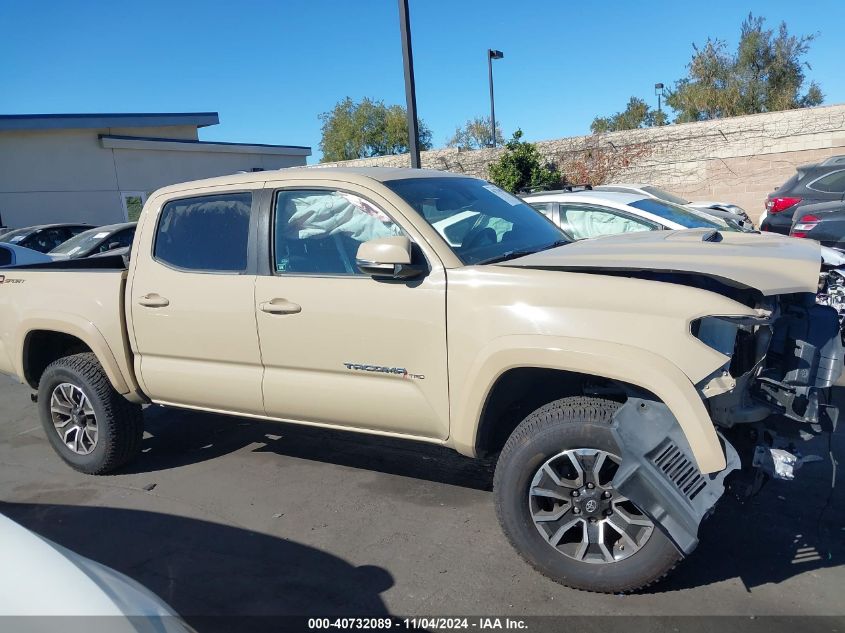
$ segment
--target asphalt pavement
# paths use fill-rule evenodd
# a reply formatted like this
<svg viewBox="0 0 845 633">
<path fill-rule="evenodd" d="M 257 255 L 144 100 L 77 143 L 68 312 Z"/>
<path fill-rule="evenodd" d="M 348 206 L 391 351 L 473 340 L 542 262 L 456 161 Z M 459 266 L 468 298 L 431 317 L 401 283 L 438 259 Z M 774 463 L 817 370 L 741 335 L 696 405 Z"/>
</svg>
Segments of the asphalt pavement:
<svg viewBox="0 0 845 633">
<path fill-rule="evenodd" d="M 449 450 L 418 443 L 156 407 L 145 410 L 147 432 L 141 457 L 120 474 L 98 477 L 82 475 L 65 466 L 48 446 L 27 388 L 0 375 L 0 512 L 58 543 L 127 574 L 151 589 L 185 617 L 296 614 L 568 616 L 615 615 L 721 615 L 766 616 L 845 615 L 845 483 L 831 490 L 831 467 L 828 461 L 806 464 L 796 482 L 772 482 L 752 501 L 722 500 L 717 513 L 702 525 L 700 547 L 664 582 L 641 594 L 624 596 L 592 594 L 564 588 L 536 573 L 510 548 L 496 521 L 491 495 L 493 462 L 469 460 Z M 827 442 L 815 440 L 807 451 L 826 456 Z M 845 444 L 841 431 L 831 443 L 841 458 Z"/>
</svg>

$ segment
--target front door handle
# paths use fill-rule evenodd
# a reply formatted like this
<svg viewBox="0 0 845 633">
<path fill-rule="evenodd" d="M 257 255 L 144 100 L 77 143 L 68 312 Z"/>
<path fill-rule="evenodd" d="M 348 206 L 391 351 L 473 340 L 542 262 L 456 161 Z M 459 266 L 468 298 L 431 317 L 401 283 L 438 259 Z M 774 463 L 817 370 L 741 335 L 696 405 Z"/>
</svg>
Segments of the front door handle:
<svg viewBox="0 0 845 633">
<path fill-rule="evenodd" d="M 263 312 L 271 314 L 293 314 L 301 312 L 301 306 L 282 298 L 275 298 L 269 301 L 261 303 L 259 306 Z"/>
<path fill-rule="evenodd" d="M 155 293 L 151 293 L 138 298 L 138 304 L 142 306 L 154 308 L 165 307 L 169 305 L 169 300 Z"/>
</svg>

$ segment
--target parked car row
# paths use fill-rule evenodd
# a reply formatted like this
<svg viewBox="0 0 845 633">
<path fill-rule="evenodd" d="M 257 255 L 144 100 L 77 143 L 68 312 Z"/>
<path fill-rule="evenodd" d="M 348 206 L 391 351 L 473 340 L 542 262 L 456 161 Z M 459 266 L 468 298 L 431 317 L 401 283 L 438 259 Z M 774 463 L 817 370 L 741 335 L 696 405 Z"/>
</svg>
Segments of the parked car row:
<svg viewBox="0 0 845 633">
<path fill-rule="evenodd" d="M 598 185 L 593 189 L 601 191 L 613 191 L 627 193 L 641 194 L 655 199 L 701 211 L 711 216 L 739 224 L 743 228 L 753 229 L 753 224 L 746 211 L 737 205 L 725 202 L 709 201 L 690 201 L 678 195 L 648 184 L 617 184 Z"/>
<path fill-rule="evenodd" d="M 748 231 L 735 222 L 710 215 L 698 210 L 637 193 L 624 193 L 613 190 L 583 190 L 579 191 L 552 191 L 525 196 L 524 200 L 551 220 L 572 240 L 586 239 L 628 232 L 698 228 L 731 231 Z"/>
<path fill-rule="evenodd" d="M 817 229 L 819 224 L 826 224 L 834 217 L 825 215 L 814 221 L 813 216 L 845 210 L 845 155 L 831 157 L 819 163 L 798 167 L 795 174 L 768 196 L 760 223 L 762 230 L 786 235 L 791 234 L 796 237 L 817 237 L 808 235 L 809 231 Z M 841 233 L 837 239 L 831 239 L 830 232 L 837 228 L 824 226 L 816 235 L 825 235 L 824 239 L 817 240 L 832 246 L 834 243 L 842 244 L 843 238 Z M 813 227 L 796 227 L 797 224 L 813 224 Z"/>
<path fill-rule="evenodd" d="M 60 260 L 77 259 L 101 255 L 122 254 L 128 250 L 134 237 L 136 223 L 129 222 L 96 227 L 86 224 L 73 223 L 41 225 L 15 229 L 0 235 L 0 267 L 46 263 Z"/>
</svg>

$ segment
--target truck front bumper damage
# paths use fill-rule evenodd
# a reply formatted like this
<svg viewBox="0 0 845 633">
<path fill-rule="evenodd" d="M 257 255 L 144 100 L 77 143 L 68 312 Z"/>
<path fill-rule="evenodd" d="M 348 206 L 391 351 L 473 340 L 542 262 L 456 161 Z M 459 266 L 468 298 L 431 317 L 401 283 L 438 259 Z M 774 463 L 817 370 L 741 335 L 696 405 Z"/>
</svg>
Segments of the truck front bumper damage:
<svg viewBox="0 0 845 633">
<path fill-rule="evenodd" d="M 725 490 L 724 481 L 728 474 L 740 467 L 739 456 L 730 443 L 721 438 L 725 452 L 727 467 L 718 473 L 703 474 L 699 471 L 686 438 L 674 415 L 663 403 L 630 397 L 614 416 L 612 431 L 617 444 L 620 448 L 622 464 L 613 477 L 613 485 L 621 494 L 630 499 L 666 533 L 682 553 L 687 554 L 693 551 L 698 543 L 698 527 L 702 519 L 709 514 Z"/>
<path fill-rule="evenodd" d="M 754 494 L 767 478 L 792 480 L 801 464 L 818 458 L 802 457 L 792 442 L 834 430 L 839 410 L 828 402 L 826 391 L 841 375 L 845 358 L 838 316 L 834 308 L 816 304 L 812 294 L 782 296 L 767 318 L 738 319 L 733 317 L 711 317 L 700 319 L 692 333 L 704 343 L 730 356 L 731 360 L 700 386 L 725 453 L 727 468 L 716 473 L 704 474 L 698 469 L 683 431 L 671 411 L 660 402 L 630 397 L 615 415 L 612 428 L 623 462 L 613 478 L 613 486 L 651 517 L 685 555 L 691 552 L 698 543 L 698 526 L 726 490 L 726 477 L 737 470 L 737 481 L 750 474 L 755 483 L 745 488 L 745 494 Z M 732 479 L 731 490 L 740 490 Z"/>
</svg>

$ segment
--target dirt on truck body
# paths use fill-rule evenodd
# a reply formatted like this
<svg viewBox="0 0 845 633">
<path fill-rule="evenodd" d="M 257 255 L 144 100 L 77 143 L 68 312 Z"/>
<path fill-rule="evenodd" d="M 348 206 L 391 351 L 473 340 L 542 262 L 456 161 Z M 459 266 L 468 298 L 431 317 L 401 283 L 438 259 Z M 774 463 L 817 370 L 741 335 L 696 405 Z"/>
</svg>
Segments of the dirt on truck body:
<svg viewBox="0 0 845 633">
<path fill-rule="evenodd" d="M 238 175 L 166 187 L 149 197 L 139 220 L 128 267 L 118 258 L 7 269 L 0 285 L 0 369 L 31 385 L 49 441 L 65 463 L 84 473 L 105 475 L 138 456 L 143 430 L 142 404 L 151 403 L 393 436 L 446 445 L 468 456 L 498 455 L 493 494 L 502 529 L 518 552 L 539 571 L 572 588 L 612 592 L 637 590 L 660 579 L 698 543 L 698 526 L 728 488 L 748 495 L 767 478 L 793 478 L 802 460 L 793 443 L 833 429 L 838 414 L 825 395 L 842 370 L 843 352 L 836 310 L 815 303 L 820 264 L 819 246 L 803 240 L 710 230 L 635 233 L 570 243 L 557 227 L 518 199 L 483 180 L 428 170 L 365 168 L 359 169 L 291 169 Z"/>
</svg>

